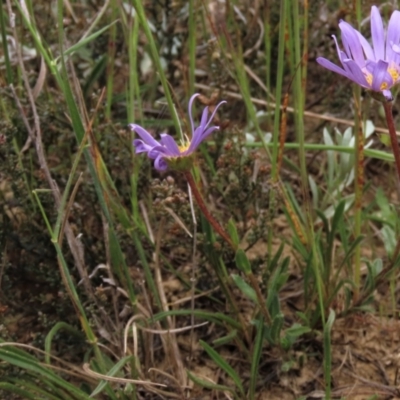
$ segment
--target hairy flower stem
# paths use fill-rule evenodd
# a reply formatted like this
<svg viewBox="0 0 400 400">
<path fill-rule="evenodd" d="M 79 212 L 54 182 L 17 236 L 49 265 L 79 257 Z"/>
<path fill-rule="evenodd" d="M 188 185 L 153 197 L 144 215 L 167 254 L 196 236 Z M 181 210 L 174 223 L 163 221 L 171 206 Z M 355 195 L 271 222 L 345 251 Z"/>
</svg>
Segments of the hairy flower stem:
<svg viewBox="0 0 400 400">
<path fill-rule="evenodd" d="M 393 107 L 392 102 L 388 101 L 389 102 L 383 102 L 383 105 L 385 113 L 387 123 L 390 136 L 392 149 L 395 160 L 395 166 L 398 178 L 397 183 L 398 197 L 400 201 L 400 151 L 393 118 Z"/>
<path fill-rule="evenodd" d="M 355 157 L 355 180 L 354 182 L 355 186 L 354 191 L 355 191 L 354 214 L 354 237 L 357 238 L 361 235 L 362 225 L 362 205 L 364 182 L 364 133 L 363 131 L 360 99 L 361 97 L 361 89 L 358 85 L 354 91 L 354 100 L 356 109 L 355 122 L 355 141 L 354 145 Z M 356 302 L 359 296 L 361 275 L 361 247 L 359 243 L 354 252 L 354 285 L 353 300 Z"/>
<path fill-rule="evenodd" d="M 233 243 L 230 237 L 221 226 L 217 220 L 213 217 L 207 208 L 206 204 L 205 204 L 202 196 L 199 191 L 195 181 L 190 171 L 185 172 L 185 176 L 194 196 L 199 207 L 205 217 L 212 227 L 232 248 L 235 252 L 237 250 L 237 246 Z"/>
<path fill-rule="evenodd" d="M 207 208 L 202 196 L 199 191 L 191 172 L 185 171 L 185 176 L 194 196 L 199 207 L 205 217 L 217 233 L 230 245 L 232 249 L 236 252 L 238 248 L 233 242 L 229 236 L 221 226 L 215 219 L 211 214 Z M 262 312 L 267 323 L 269 324 L 272 322 L 270 314 L 265 304 L 265 300 L 263 296 L 258 282 L 252 271 L 248 271 L 246 275 L 249 280 L 251 285 L 255 292 Z M 233 301 L 233 298 L 230 299 Z"/>
<path fill-rule="evenodd" d="M 211 214 L 207 208 L 202 196 L 192 175 L 190 171 L 185 171 L 184 174 L 190 187 L 192 193 L 200 209 L 207 220 L 218 234 L 231 246 L 235 252 L 237 248 L 232 241 L 229 236 Z M 250 337 L 246 328 L 246 324 L 240 314 L 238 305 L 237 304 L 232 293 L 227 284 L 228 276 L 226 272 L 221 274 L 217 271 L 216 272 L 221 285 L 221 288 L 227 297 L 230 303 L 233 308 L 235 315 L 237 315 L 243 331 L 247 343 L 251 343 Z"/>
</svg>

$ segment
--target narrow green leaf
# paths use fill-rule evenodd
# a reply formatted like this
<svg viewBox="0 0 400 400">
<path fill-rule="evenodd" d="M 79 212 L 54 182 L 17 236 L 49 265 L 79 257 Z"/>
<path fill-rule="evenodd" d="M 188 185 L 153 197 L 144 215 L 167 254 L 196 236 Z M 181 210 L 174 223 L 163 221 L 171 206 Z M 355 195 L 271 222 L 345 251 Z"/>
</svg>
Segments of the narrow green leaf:
<svg viewBox="0 0 400 400">
<path fill-rule="evenodd" d="M 279 248 L 270 262 L 268 266 L 268 272 L 271 274 L 277 268 L 279 260 L 283 252 L 284 247 L 284 243 L 281 243 L 280 247 Z"/>
<path fill-rule="evenodd" d="M 52 383 L 66 390 L 70 393 L 74 395 L 78 399 L 83 400 L 87 400 L 89 397 L 81 391 L 57 375 L 49 369 L 42 366 L 39 360 L 32 360 L 32 357 L 28 355 L 22 354 L 22 356 L 20 352 L 13 351 L 14 349 L 10 346 L 5 347 L 0 347 L 0 359 L 13 365 L 23 369 L 32 373 L 36 375 L 42 379 L 48 379 Z"/>
<path fill-rule="evenodd" d="M 317 214 L 321 221 L 317 221 L 317 223 L 320 222 L 322 222 L 323 226 L 323 231 L 328 234 L 329 230 L 329 223 L 327 218 L 324 212 L 318 209 L 314 209 L 315 213 Z"/>
<path fill-rule="evenodd" d="M 245 396 L 243 387 L 240 378 L 234 369 L 210 346 L 205 342 L 201 340 L 200 339 L 200 344 L 214 362 L 225 372 L 230 376 L 236 385 L 240 392 L 244 399 Z"/>
<path fill-rule="evenodd" d="M 213 342 L 214 347 L 216 347 L 230 343 L 237 337 L 237 330 L 235 329 L 233 329 L 229 334 L 220 338 L 213 340 L 212 344 Z"/>
<path fill-rule="evenodd" d="M 122 368 L 126 364 L 134 357 L 130 356 L 125 356 L 116 363 L 109 371 L 106 375 L 112 377 L 114 377 Z M 91 394 L 90 397 L 94 397 L 100 393 L 102 392 L 102 391 L 106 386 L 108 382 L 106 380 L 102 380 L 99 384 L 94 390 Z"/>
<path fill-rule="evenodd" d="M 326 389 L 326 398 L 330 400 L 331 386 L 331 363 L 332 359 L 331 346 L 331 332 L 333 324 L 335 320 L 335 313 L 333 309 L 330 309 L 329 316 L 324 327 L 323 337 L 324 349 L 324 363 L 323 361 L 324 369 L 324 373 Z"/>
<path fill-rule="evenodd" d="M 8 380 L 14 385 L 19 388 L 23 388 L 27 390 L 32 394 L 35 394 L 34 398 L 37 399 L 40 397 L 40 399 L 53 400 L 61 400 L 66 399 L 70 400 L 69 394 L 55 385 L 51 383 L 45 378 L 35 379 L 35 376 L 31 380 L 29 376 L 23 376 L 22 378 L 14 379 L 12 378 Z"/>
<path fill-rule="evenodd" d="M 364 236 L 359 236 L 352 242 L 342 262 L 341 263 L 340 268 L 346 263 L 353 254 L 357 246 L 364 240 Z"/>
<path fill-rule="evenodd" d="M 250 378 L 249 391 L 249 400 L 254 400 L 255 399 L 257 379 L 258 377 L 258 371 L 260 359 L 261 358 L 263 341 L 264 341 L 265 327 L 263 319 L 260 319 L 259 324 L 256 324 L 257 328 L 251 360 Z"/>
<path fill-rule="evenodd" d="M 15 385 L 10 383 L 0 382 L 0 389 L 6 391 L 10 392 L 19 396 L 25 399 L 37 400 L 37 399 L 36 395 L 21 388 Z"/>
<path fill-rule="evenodd" d="M 45 342 L 45 360 L 46 364 L 50 364 L 51 347 L 52 341 L 54 337 L 58 332 L 59 330 L 64 329 L 76 336 L 79 337 L 84 338 L 83 334 L 72 326 L 64 322 L 58 322 L 49 332 L 46 337 Z"/>
<path fill-rule="evenodd" d="M 69 56 L 73 54 L 81 48 L 89 43 L 95 39 L 110 28 L 110 27 L 116 23 L 117 23 L 117 20 L 114 21 L 108 25 L 100 29 L 94 33 L 89 36 L 86 37 L 70 47 L 66 50 L 64 51 L 64 55 L 65 57 Z"/>
</svg>

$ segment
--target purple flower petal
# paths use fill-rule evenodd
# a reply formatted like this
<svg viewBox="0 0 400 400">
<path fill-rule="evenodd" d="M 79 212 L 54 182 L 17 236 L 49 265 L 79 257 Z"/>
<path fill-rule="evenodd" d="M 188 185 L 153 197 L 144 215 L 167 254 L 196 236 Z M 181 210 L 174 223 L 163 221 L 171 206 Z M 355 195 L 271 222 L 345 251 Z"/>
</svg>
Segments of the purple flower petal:
<svg viewBox="0 0 400 400">
<path fill-rule="evenodd" d="M 220 101 L 222 102 L 218 103 L 211 115 L 205 127 L 204 128 L 204 129 L 207 128 L 213 119 L 217 111 L 221 105 L 226 103 L 226 101 Z"/>
<path fill-rule="evenodd" d="M 357 31 L 356 30 L 357 35 L 363 50 L 365 55 L 367 59 L 371 60 L 375 60 L 375 54 L 371 46 L 364 36 L 362 35 Z"/>
<path fill-rule="evenodd" d="M 395 44 L 392 44 L 392 49 L 396 54 L 400 54 L 400 46 Z"/>
<path fill-rule="evenodd" d="M 342 41 L 348 58 L 352 58 L 360 67 L 363 67 L 365 63 L 364 55 L 361 44 L 355 29 L 351 25 L 344 21 L 339 22 L 339 26 L 342 32 Z"/>
<path fill-rule="evenodd" d="M 371 13 L 371 29 L 372 39 L 374 50 L 376 60 L 380 60 L 384 59 L 385 55 L 385 43 L 383 23 L 378 9 L 376 6 L 372 6 Z"/>
<path fill-rule="evenodd" d="M 163 156 L 161 155 L 160 155 L 155 159 L 154 164 L 154 166 L 157 170 L 161 171 L 165 171 L 168 167 L 168 165 Z"/>
<path fill-rule="evenodd" d="M 209 107 L 205 107 L 205 109 L 203 111 L 199 127 L 205 127 L 207 123 L 208 115 L 208 113 Z"/>
<path fill-rule="evenodd" d="M 373 74 L 372 89 L 372 90 L 376 91 L 380 91 L 384 82 L 388 83 L 392 80 L 388 72 L 387 73 L 388 63 L 386 62 L 381 60 L 380 59 L 375 67 Z"/>
<path fill-rule="evenodd" d="M 387 101 L 393 101 L 393 97 L 391 91 L 389 90 L 383 90 L 382 92 L 385 97 Z"/>
<path fill-rule="evenodd" d="M 191 143 L 189 149 L 188 147 L 187 153 L 189 154 L 195 151 L 200 144 L 212 133 L 216 130 L 220 130 L 218 126 L 213 126 L 204 131 L 201 136 L 197 136 Z"/>
<path fill-rule="evenodd" d="M 203 141 L 212 133 L 216 130 L 219 130 L 219 127 L 217 126 L 213 126 L 209 128 L 204 132 L 203 133 L 201 140 Z"/>
<path fill-rule="evenodd" d="M 201 143 L 201 140 L 202 132 L 206 129 L 207 123 L 208 111 L 208 107 L 206 107 L 203 111 L 200 124 L 196 129 L 192 130 L 192 137 L 191 144 L 199 139 Z M 192 147 L 190 146 L 188 150 Z"/>
<path fill-rule="evenodd" d="M 146 144 L 143 140 L 139 139 L 135 139 L 133 142 L 133 144 L 135 148 L 135 153 L 138 154 L 143 152 L 147 152 L 151 150 L 152 148 L 152 147 Z"/>
<path fill-rule="evenodd" d="M 336 47 L 336 48 L 340 62 L 341 60 L 341 63 L 344 58 L 348 58 L 340 49 L 338 44 L 337 39 L 335 35 L 332 35 L 332 37 L 334 40 Z"/>
<path fill-rule="evenodd" d="M 136 132 L 141 138 L 145 143 L 151 146 L 157 146 L 161 144 L 155 140 L 150 133 L 140 126 L 135 124 L 131 124 L 129 125 L 131 129 L 131 130 Z"/>
<path fill-rule="evenodd" d="M 219 129 L 219 127 L 212 127 L 212 131 L 205 135 L 205 132 L 208 132 L 210 128 L 207 131 L 207 127 L 208 127 L 212 121 L 218 109 L 222 104 L 226 103 L 226 101 L 222 101 L 217 104 L 210 117 L 207 122 L 208 112 L 208 107 L 204 110 L 202 116 L 200 125 L 195 130 L 192 134 L 192 138 L 191 143 L 188 149 L 184 154 L 189 154 L 196 150 L 200 144 L 209 134 L 216 129 Z"/>
<path fill-rule="evenodd" d="M 349 76 L 347 72 L 343 69 L 338 66 L 327 59 L 322 57 L 318 57 L 316 60 L 320 65 L 332 71 L 342 75 L 348 78 L 349 78 Z"/>
<path fill-rule="evenodd" d="M 343 69 L 324 58 L 317 58 L 317 62 L 324 67 L 332 71 L 347 77 L 361 86 L 374 91 L 382 92 L 387 99 L 391 98 L 390 88 L 400 80 L 398 76 L 400 73 L 400 11 L 394 11 L 390 19 L 386 34 L 384 26 L 378 7 L 374 6 L 371 9 L 371 33 L 373 46 L 372 48 L 364 36 L 345 21 L 340 21 L 339 26 L 342 33 L 342 40 L 344 53 L 340 48 L 335 36 L 333 36 L 339 59 L 342 63 Z"/>
<path fill-rule="evenodd" d="M 199 146 L 203 140 L 201 136 L 199 135 L 195 136 L 194 135 L 187 150 L 182 153 L 183 155 L 187 156 L 191 154 L 196 151 Z"/>
<path fill-rule="evenodd" d="M 191 129 L 192 132 L 194 132 L 194 126 L 192 114 L 192 109 L 193 103 L 196 97 L 197 97 L 201 94 L 197 93 L 192 95 L 189 101 L 188 108 L 188 113 L 190 121 Z"/>
<path fill-rule="evenodd" d="M 148 157 L 151 159 L 155 159 L 160 155 L 164 156 L 165 157 L 169 156 L 167 149 L 163 146 L 161 145 L 159 146 L 154 147 L 149 151 L 148 152 Z"/>
<path fill-rule="evenodd" d="M 195 130 L 193 121 L 192 110 L 193 102 L 199 94 L 195 94 L 190 98 L 189 105 L 189 114 L 192 136 L 192 140 L 186 150 L 182 151 L 173 137 L 165 133 L 161 134 L 160 142 L 156 141 L 145 129 L 132 123 L 130 127 L 139 135 L 140 139 L 136 139 L 132 142 L 136 148 L 136 153 L 141 153 L 146 152 L 148 157 L 154 161 L 154 167 L 160 171 L 164 171 L 169 167 L 173 168 L 177 158 L 187 157 L 195 151 L 202 141 L 219 127 L 215 126 L 208 127 L 218 109 L 225 101 L 220 102 L 215 108 L 210 118 L 208 118 L 208 106 L 203 111 L 200 124 Z M 187 165 L 187 168 L 190 168 L 191 163 L 189 159 L 189 163 L 181 163 L 176 165 L 178 169 L 182 170 L 182 166 Z"/>
<path fill-rule="evenodd" d="M 370 87 L 370 86 L 365 77 L 365 76 L 360 67 L 355 61 L 351 60 L 347 60 L 345 63 L 346 67 L 348 70 L 349 75 L 349 79 L 353 80 L 353 81 L 361 86 L 368 88 Z"/>
<path fill-rule="evenodd" d="M 399 61 L 399 58 L 393 49 L 393 45 L 398 45 L 400 41 L 400 11 L 395 10 L 392 14 L 388 24 L 386 42 L 386 61 L 395 61 L 398 65 Z"/>
<path fill-rule="evenodd" d="M 174 139 L 170 135 L 166 134 L 161 134 L 161 141 L 162 145 L 166 148 L 168 154 L 167 155 L 172 157 L 176 157 L 180 156 L 181 153 L 177 144 Z"/>
</svg>

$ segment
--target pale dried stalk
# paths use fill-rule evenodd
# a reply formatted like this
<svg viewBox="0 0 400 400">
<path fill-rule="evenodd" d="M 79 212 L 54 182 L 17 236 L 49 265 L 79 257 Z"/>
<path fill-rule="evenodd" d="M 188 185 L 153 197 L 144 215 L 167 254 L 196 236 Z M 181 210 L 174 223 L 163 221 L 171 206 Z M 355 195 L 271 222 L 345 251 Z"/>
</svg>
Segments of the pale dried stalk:
<svg viewBox="0 0 400 400">
<path fill-rule="evenodd" d="M 61 200 L 61 194 L 58 186 L 52 177 L 47 163 L 43 147 L 40 121 L 35 102 L 35 100 L 24 64 L 21 51 L 21 47 L 19 43 L 16 27 L 12 25 L 13 36 L 16 44 L 18 64 L 20 69 L 22 78 L 29 102 L 33 117 L 33 129 L 30 125 L 21 107 L 21 113 L 22 117 L 30 136 L 34 142 L 41 170 L 43 171 L 47 182 L 50 188 L 54 198 L 56 208 L 59 208 Z M 67 220 L 65 223 L 65 232 L 68 243 L 80 276 L 84 283 L 85 289 L 92 298 L 93 295 L 87 272 L 84 265 L 82 251 L 80 245 L 74 235 L 71 227 Z M 7 7 L 10 19 L 12 19 L 14 14 L 12 9 L 10 0 L 7 0 Z M 19 102 L 18 98 L 14 96 L 16 102 L 18 107 Z M 15 95 L 15 91 L 12 91 Z"/>
<path fill-rule="evenodd" d="M 309 111 L 304 111 L 304 116 L 310 118 L 315 119 L 342 124 L 348 126 L 354 127 L 354 121 L 338 118 L 332 116 L 320 114 Z M 252 103 L 265 107 L 278 108 L 282 109 L 284 107 L 281 105 L 277 106 L 277 103 L 270 102 L 252 97 L 251 99 Z M 224 95 L 236 99 L 242 99 L 241 94 L 235 92 L 224 90 Z M 214 88 L 203 84 L 198 83 L 194 85 L 196 88 L 208 91 L 214 90 Z M 375 132 L 389 134 L 389 130 L 385 128 L 379 127 L 375 127 Z M 295 113 L 297 111 L 292 107 L 287 107 L 286 111 L 291 113 Z M 400 137 L 400 132 L 396 130 L 396 135 Z"/>
<path fill-rule="evenodd" d="M 160 337 L 163 343 L 165 354 L 169 356 L 172 364 L 175 368 L 175 372 L 181 388 L 186 384 L 186 373 L 175 334 L 171 332 L 166 338 L 163 334 Z M 160 255 L 161 237 L 162 239 L 164 221 L 162 220 L 159 226 L 156 238 L 156 246 L 154 254 L 155 268 L 155 280 L 163 311 L 169 311 L 168 302 L 165 293 L 163 285 L 160 264 Z M 168 324 L 168 328 L 172 330 L 175 328 L 171 318 L 167 316 L 166 320 Z"/>
</svg>

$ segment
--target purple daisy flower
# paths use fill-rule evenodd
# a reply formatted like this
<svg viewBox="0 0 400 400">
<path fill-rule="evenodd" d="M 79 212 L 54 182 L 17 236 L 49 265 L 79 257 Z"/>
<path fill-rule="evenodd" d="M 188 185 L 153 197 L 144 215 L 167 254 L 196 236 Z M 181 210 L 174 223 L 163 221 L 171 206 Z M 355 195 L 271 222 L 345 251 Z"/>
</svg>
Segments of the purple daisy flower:
<svg viewBox="0 0 400 400">
<path fill-rule="evenodd" d="M 138 134 L 140 138 L 133 141 L 135 148 L 136 154 L 142 153 L 146 152 L 149 158 L 154 160 L 154 166 L 157 170 L 162 171 L 166 170 L 170 166 L 175 166 L 179 169 L 182 159 L 191 156 L 199 146 L 211 133 L 220 128 L 217 126 L 209 126 L 217 110 L 225 101 L 220 102 L 215 108 L 209 119 L 208 116 L 208 106 L 204 109 L 199 126 L 194 128 L 192 113 L 192 106 L 194 99 L 200 94 L 194 94 L 190 99 L 188 107 L 188 112 L 191 126 L 192 136 L 191 140 L 183 140 L 181 144 L 177 144 L 174 138 L 166 133 L 162 133 L 160 141 L 155 140 L 149 132 L 140 126 L 135 124 L 129 124 L 130 128 Z"/>
<path fill-rule="evenodd" d="M 317 62 L 324 67 L 332 71 L 344 76 L 365 88 L 376 92 L 380 92 L 385 96 L 386 100 L 392 100 L 392 96 L 390 91 L 391 87 L 400 81 L 400 11 L 394 11 L 391 16 L 386 32 L 385 32 L 379 10 L 376 6 L 372 6 L 371 11 L 371 29 L 373 49 L 362 34 L 345 21 L 340 21 L 339 25 L 342 35 L 342 39 L 344 51 L 340 50 L 336 37 L 333 35 L 339 58 L 343 68 L 322 57 L 317 58 Z"/>
</svg>

